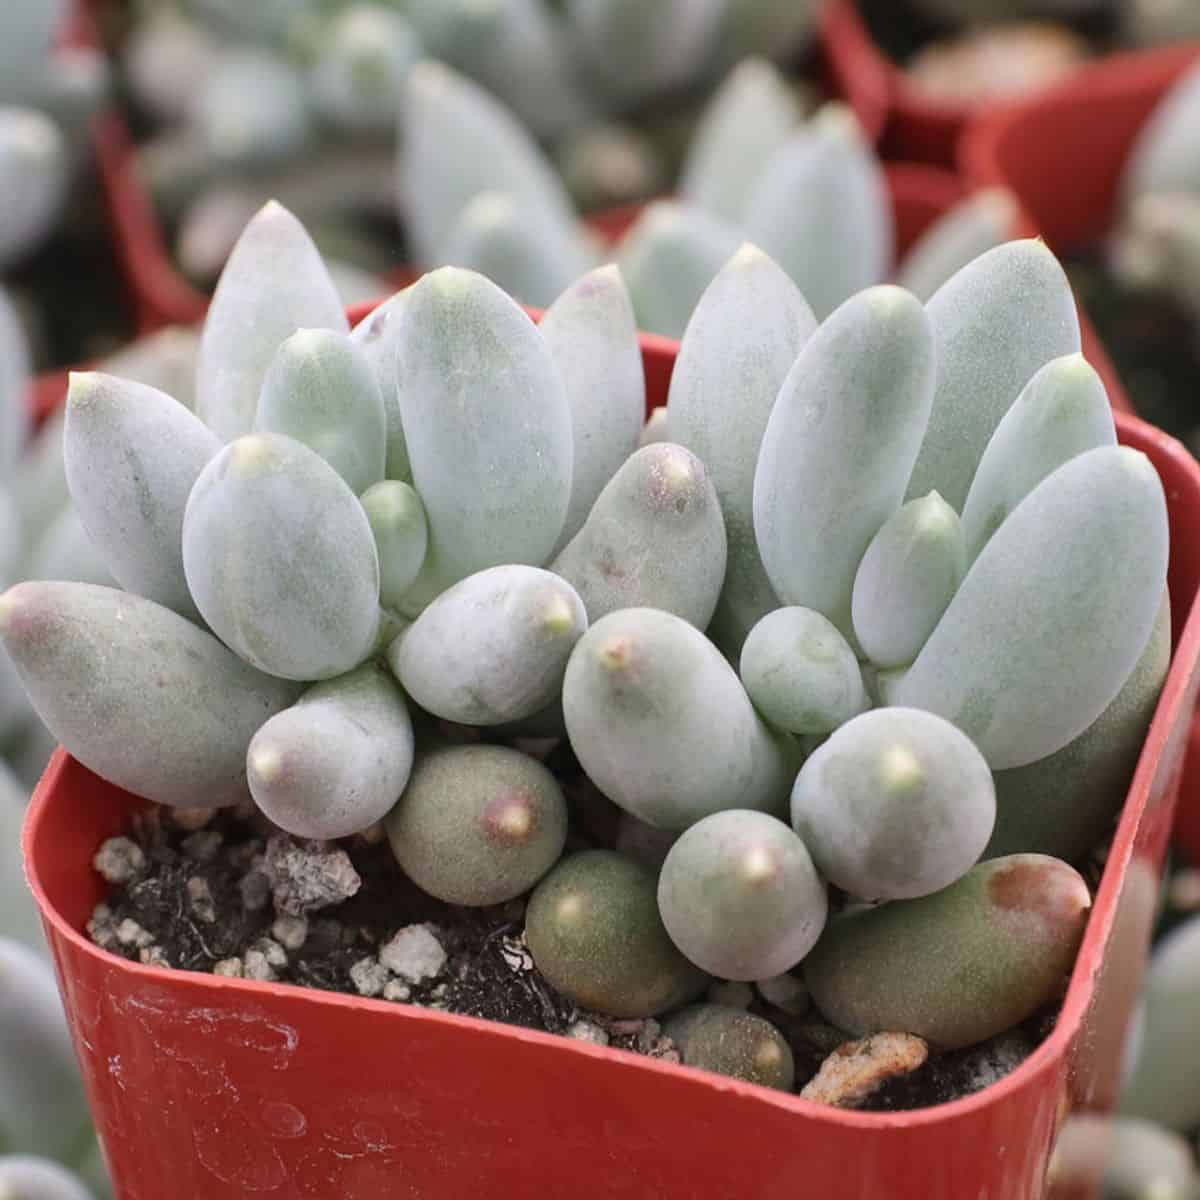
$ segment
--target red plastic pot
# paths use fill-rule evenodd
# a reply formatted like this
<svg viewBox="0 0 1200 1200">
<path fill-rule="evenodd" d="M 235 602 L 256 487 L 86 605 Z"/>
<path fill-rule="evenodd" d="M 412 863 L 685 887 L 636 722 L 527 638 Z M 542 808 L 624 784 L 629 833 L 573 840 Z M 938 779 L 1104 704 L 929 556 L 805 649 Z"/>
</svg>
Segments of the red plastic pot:
<svg viewBox="0 0 1200 1200">
<path fill-rule="evenodd" d="M 1138 132 L 1172 84 L 1200 58 L 1200 43 L 1117 56 L 1081 70 L 1077 75 L 1040 96 L 999 109 L 973 123 L 964 136 L 959 154 L 965 178 L 977 186 L 1005 185 L 1015 193 L 1022 210 L 1020 220 L 1023 232 L 1042 236 L 1060 254 L 1094 244 L 1108 233 L 1114 218 L 1121 175 Z M 1177 833 L 1189 856 L 1200 864 L 1200 723 L 1194 732 L 1185 802 L 1180 805 Z"/>
<path fill-rule="evenodd" d="M 969 108 L 940 101 L 924 92 L 909 75 L 877 46 L 859 11 L 857 0 L 828 0 L 822 22 L 822 38 L 825 55 L 841 89 L 858 105 L 877 103 L 882 92 L 887 114 L 883 137 L 884 153 L 890 157 L 946 165 L 953 164 L 958 140 L 971 114 Z"/>
<path fill-rule="evenodd" d="M 828 0 L 822 26 L 823 47 L 831 70 L 846 94 L 865 93 L 863 103 L 878 95 L 881 86 L 886 96 L 887 114 L 881 146 L 886 157 L 950 166 L 955 162 L 960 138 L 974 118 L 990 110 L 991 106 L 952 103 L 930 94 L 905 70 L 880 49 L 862 17 L 857 0 Z"/>
<path fill-rule="evenodd" d="M 1008 186 L 1020 201 L 1027 230 L 1041 234 L 1058 253 L 1090 245 L 1108 233 L 1114 216 L 1121 174 L 1138 132 L 1171 85 L 1200 57 L 1200 44 L 1193 43 L 1154 51 L 1118 55 L 1088 67 L 1038 97 L 1002 107 L 976 119 L 964 135 L 958 156 L 963 174 L 976 186 Z"/>
<path fill-rule="evenodd" d="M 845 1112 L 730 1080 L 552 1036 L 403 1005 L 132 964 L 96 948 L 81 932 L 104 888 L 89 864 L 101 840 L 127 829 L 143 802 L 105 783 L 59 750 L 33 798 L 23 839 L 29 878 L 43 917 L 92 1109 L 122 1200 L 243 1200 L 248 1196 L 366 1200 L 538 1195 L 596 1200 L 654 1197 L 856 1200 L 1037 1200 L 1056 1130 L 1068 1110 L 1112 1103 L 1126 1024 L 1141 974 L 1200 675 L 1200 611 L 1192 612 L 1200 581 L 1200 465 L 1174 440 L 1130 416 L 1117 416 L 1121 438 L 1151 455 L 1166 485 L 1172 530 L 1170 583 L 1177 635 L 1172 667 L 1129 794 L 1055 1032 L 1018 1070 L 983 1092 L 938 1108 L 888 1115 Z M 664 402 L 675 347 L 659 339 L 642 347 L 650 368 L 649 406 Z"/>
</svg>

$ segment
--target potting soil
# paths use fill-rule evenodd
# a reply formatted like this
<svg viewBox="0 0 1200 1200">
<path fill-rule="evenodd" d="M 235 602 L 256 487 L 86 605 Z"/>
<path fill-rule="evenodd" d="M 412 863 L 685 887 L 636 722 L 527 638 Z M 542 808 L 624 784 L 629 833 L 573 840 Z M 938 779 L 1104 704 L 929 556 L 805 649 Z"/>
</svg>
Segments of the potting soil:
<svg viewBox="0 0 1200 1200">
<path fill-rule="evenodd" d="M 1200 376 L 1200 333 L 1194 316 L 1165 290 L 1131 289 L 1110 272 L 1102 248 L 1075 254 L 1063 262 L 1076 294 L 1089 316 L 1124 385 L 1135 410 L 1143 419 L 1185 441 L 1194 454 L 1200 451 L 1200 401 L 1196 394 L 1196 381 Z"/>
<path fill-rule="evenodd" d="M 579 1010 L 540 975 L 523 941 L 524 898 L 486 909 L 449 906 L 421 892 L 400 870 L 380 827 L 336 843 L 304 842 L 283 833 L 250 806 L 199 813 L 152 807 L 139 817 L 129 837 L 107 841 L 96 856 L 97 867 L 112 886 L 108 899 L 97 908 L 87 930 L 97 944 L 134 962 L 295 985 L 423 1006 L 576 1038 L 677 1062 L 678 1054 L 657 1020 L 619 1020 Z M 950 1054 L 934 1054 L 911 1074 L 883 1079 L 877 1090 L 854 1106 L 879 1111 L 907 1110 L 945 1102 L 981 1089 L 1014 1069 L 1053 1028 L 1056 1011 L 1047 1011 L 989 1043 Z M 816 1074 L 822 1062 L 850 1037 L 824 1023 L 816 1011 L 783 1012 L 750 986 L 716 984 L 708 999 L 748 1006 L 780 1028 L 795 1055 L 797 1092 Z M 573 810 L 567 851 L 614 844 L 618 811 L 586 782 L 570 754 L 559 751 L 546 760 L 562 780 Z M 1098 878 L 1099 866 L 1091 864 L 1089 883 Z"/>
</svg>

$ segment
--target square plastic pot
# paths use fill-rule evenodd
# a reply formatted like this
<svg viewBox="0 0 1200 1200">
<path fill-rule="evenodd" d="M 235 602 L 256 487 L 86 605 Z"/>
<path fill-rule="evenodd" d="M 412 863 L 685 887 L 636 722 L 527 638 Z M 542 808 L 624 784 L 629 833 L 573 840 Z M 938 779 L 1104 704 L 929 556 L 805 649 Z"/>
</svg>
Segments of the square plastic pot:
<svg viewBox="0 0 1200 1200">
<path fill-rule="evenodd" d="M 674 1197 L 696 1200 L 967 1200 L 1037 1200 L 1057 1128 L 1072 1107 L 1106 1107 L 1114 1098 L 1124 1033 L 1142 971 L 1200 672 L 1200 611 L 1193 612 L 1200 577 L 1200 467 L 1179 444 L 1133 417 L 1118 415 L 1120 438 L 1150 454 L 1166 486 L 1172 530 L 1170 585 L 1177 637 L 1171 670 L 1127 798 L 1056 1029 L 1020 1068 L 985 1091 L 944 1106 L 894 1115 L 845 1112 L 746 1084 L 559 1037 L 382 1001 L 132 964 L 97 948 L 81 932 L 104 888 L 90 861 L 103 839 L 128 829 L 142 802 L 97 778 L 59 749 L 35 793 L 23 837 L 29 879 L 42 914 L 91 1105 L 121 1200 L 244 1200 L 248 1197 L 374 1200 L 547 1196 L 597 1200 Z M 675 347 L 660 340 L 645 342 L 650 406 L 664 402 Z"/>
<path fill-rule="evenodd" d="M 960 169 L 973 186 L 1004 186 L 1016 193 L 1027 231 L 1043 236 L 1057 253 L 1092 245 L 1109 231 L 1115 214 L 1122 172 L 1139 131 L 1172 84 L 1200 58 L 1200 42 L 1156 50 L 1115 56 L 1081 69 L 1069 79 L 1036 97 L 996 109 L 975 119 L 964 133 L 959 152 Z"/>
<path fill-rule="evenodd" d="M 1117 56 L 1083 69 L 1066 82 L 1037 97 L 998 110 L 971 123 L 960 146 L 961 169 L 968 182 L 976 186 L 1007 186 L 1020 204 L 1021 233 L 1042 236 L 1058 254 L 1093 245 L 1110 231 L 1116 211 L 1121 176 L 1137 135 L 1171 85 L 1200 58 L 1200 43 Z M 1177 835 L 1190 857 L 1200 865 L 1200 721 L 1193 736 L 1188 790 L 1179 811 Z"/>
<path fill-rule="evenodd" d="M 924 92 L 907 73 L 879 48 L 861 15 L 857 0 L 827 0 L 821 27 L 822 44 L 829 69 L 840 91 L 848 97 L 855 108 L 885 105 L 885 119 L 882 145 L 889 157 L 947 166 L 954 163 L 958 141 L 971 115 L 971 108 L 940 101 Z"/>
</svg>

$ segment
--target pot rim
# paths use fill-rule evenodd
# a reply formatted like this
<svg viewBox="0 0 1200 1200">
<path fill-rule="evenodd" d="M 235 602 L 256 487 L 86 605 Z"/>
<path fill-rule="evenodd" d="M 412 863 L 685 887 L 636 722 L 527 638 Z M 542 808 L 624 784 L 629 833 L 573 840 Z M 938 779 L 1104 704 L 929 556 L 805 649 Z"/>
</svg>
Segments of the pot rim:
<svg viewBox="0 0 1200 1200">
<path fill-rule="evenodd" d="M 1001 160 L 1002 150 L 1008 139 L 1018 134 L 1024 122 L 1066 104 L 1123 102 L 1164 86 L 1165 79 L 1174 79 L 1200 58 L 1200 40 L 1175 45 L 1120 53 L 1084 66 L 1068 78 L 1034 95 L 990 108 L 972 119 L 960 140 L 957 158 L 959 171 L 973 187 L 1000 186 L 1011 188 L 1021 201 L 1019 191 L 1013 187 Z M 1032 233 L 1037 230 L 1026 211 L 1022 200 L 1022 215 Z"/>
</svg>

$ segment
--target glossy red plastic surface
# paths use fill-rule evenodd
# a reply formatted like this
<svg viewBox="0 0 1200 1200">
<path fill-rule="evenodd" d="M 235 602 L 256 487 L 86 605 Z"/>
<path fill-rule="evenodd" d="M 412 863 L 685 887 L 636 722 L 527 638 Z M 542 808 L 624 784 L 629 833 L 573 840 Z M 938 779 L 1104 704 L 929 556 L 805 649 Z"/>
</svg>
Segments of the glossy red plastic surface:
<svg viewBox="0 0 1200 1200">
<path fill-rule="evenodd" d="M 886 156 L 943 165 L 953 164 L 957 143 L 971 113 L 970 108 L 946 103 L 928 95 L 877 46 L 860 13 L 856 0 L 828 0 L 823 18 L 822 35 L 826 59 L 842 90 L 852 98 L 862 94 L 861 104 L 878 104 L 882 94 L 887 116 L 882 143 Z"/>
<path fill-rule="evenodd" d="M 962 171 L 974 186 L 1009 186 L 1022 204 L 1027 230 L 1041 234 L 1058 253 L 1086 246 L 1108 233 L 1115 211 L 1121 174 L 1137 134 L 1167 89 L 1200 57 L 1200 42 L 1160 50 L 1115 56 L 1081 70 L 1069 80 L 1035 98 L 997 109 L 974 120 L 962 139 L 959 157 Z"/>
<path fill-rule="evenodd" d="M 980 1094 L 935 1109 L 888 1115 L 844 1112 L 730 1080 L 552 1036 L 380 1001 L 134 965 L 98 949 L 80 932 L 103 889 L 89 862 L 101 840 L 126 828 L 141 802 L 98 779 L 60 750 L 33 798 L 24 836 L 28 875 L 41 908 L 86 1085 L 121 1200 L 243 1200 L 247 1197 L 361 1200 L 558 1197 L 582 1200 L 794 1200 L 809 1196 L 829 1200 L 1037 1200 L 1053 1139 L 1063 1117 L 1073 1106 L 1102 1107 L 1113 1101 L 1124 1031 L 1142 968 L 1199 677 L 1200 611 L 1192 612 L 1200 578 L 1200 467 L 1178 443 L 1134 418 L 1118 415 L 1121 439 L 1150 453 L 1165 483 L 1172 525 L 1171 592 L 1178 636 L 1172 668 L 1133 782 L 1056 1030 L 1017 1071 Z M 651 376 L 648 406 L 664 402 L 674 346 L 644 343 Z"/>
<path fill-rule="evenodd" d="M 1042 96 L 1000 109 L 974 122 L 963 136 L 960 154 L 963 173 L 975 186 L 1006 186 L 1014 192 L 1021 206 L 1021 232 L 1041 235 L 1060 254 L 1093 244 L 1110 230 L 1116 209 L 1121 174 L 1138 132 L 1170 86 L 1200 58 L 1200 44 L 1193 44 L 1118 56 L 1089 67 Z M 1177 833 L 1188 855 L 1200 864 L 1200 727 L 1198 723 L 1189 760 L 1187 793 L 1179 808 Z"/>
</svg>

